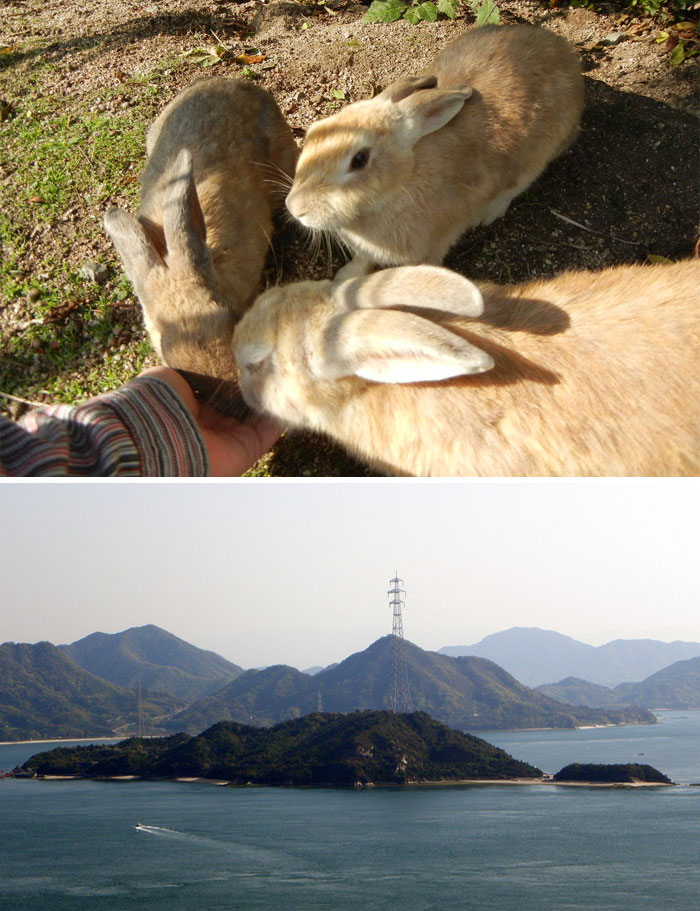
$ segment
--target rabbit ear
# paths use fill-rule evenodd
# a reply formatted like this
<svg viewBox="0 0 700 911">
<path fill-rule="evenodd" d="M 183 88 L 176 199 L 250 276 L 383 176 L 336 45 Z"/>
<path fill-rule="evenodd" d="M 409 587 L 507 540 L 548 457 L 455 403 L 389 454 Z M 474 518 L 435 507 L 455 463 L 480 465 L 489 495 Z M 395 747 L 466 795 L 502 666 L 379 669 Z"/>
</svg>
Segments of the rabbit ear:
<svg viewBox="0 0 700 911">
<path fill-rule="evenodd" d="M 104 226 L 121 258 L 128 276 L 132 283 L 136 286 L 143 282 L 150 270 L 162 265 L 162 260 L 152 243 L 144 227 L 135 217 L 120 209 L 114 208 L 106 212 L 104 218 Z"/>
<path fill-rule="evenodd" d="M 335 379 L 352 375 L 383 383 L 407 383 L 437 381 L 456 376 L 486 372 L 494 366 L 493 358 L 457 335 L 416 315 L 397 311 L 357 311 L 336 317 L 327 330 L 325 355 L 321 364 L 314 364 L 314 372 L 324 379 Z"/>
<path fill-rule="evenodd" d="M 465 277 L 442 267 L 423 265 L 385 269 L 367 276 L 347 280 L 331 286 L 331 296 L 335 302 L 345 309 L 382 309 L 405 306 L 433 309 L 469 317 L 477 317 L 483 314 L 484 307 L 483 298 L 478 288 Z"/>
<path fill-rule="evenodd" d="M 399 80 L 389 86 L 376 97 L 393 103 L 397 103 L 417 91 L 428 88 L 434 88 L 437 84 L 437 77 L 431 75 L 419 77 L 410 77 Z"/>
<path fill-rule="evenodd" d="M 195 270 L 211 268 L 211 257 L 206 244 L 206 227 L 194 180 L 192 156 L 188 149 L 181 149 L 171 170 L 163 206 L 163 224 L 168 254 L 193 266 Z"/>
<path fill-rule="evenodd" d="M 411 94 L 398 104 L 403 116 L 402 125 L 409 142 L 414 143 L 424 136 L 442 128 L 460 112 L 464 104 L 472 95 L 472 87 L 464 87 L 459 89 L 443 90 L 432 90 Z"/>
</svg>

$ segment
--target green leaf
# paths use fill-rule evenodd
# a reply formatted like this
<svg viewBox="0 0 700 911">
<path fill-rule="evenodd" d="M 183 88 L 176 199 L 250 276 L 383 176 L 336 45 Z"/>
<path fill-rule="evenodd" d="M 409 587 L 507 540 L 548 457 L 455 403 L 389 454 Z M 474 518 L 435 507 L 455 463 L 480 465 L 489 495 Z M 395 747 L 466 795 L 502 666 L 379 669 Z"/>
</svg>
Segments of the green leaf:
<svg viewBox="0 0 700 911">
<path fill-rule="evenodd" d="M 500 23 L 500 11 L 494 0 L 482 0 L 482 3 L 478 0 L 474 0 L 471 4 L 472 9 L 476 12 L 476 26 L 479 27 L 487 25 L 494 25 Z"/>
<path fill-rule="evenodd" d="M 670 62 L 672 66 L 679 66 L 686 58 L 686 49 L 683 42 L 679 42 L 674 48 L 670 56 Z"/>
<path fill-rule="evenodd" d="M 459 2 L 459 0 L 438 0 L 437 7 L 438 12 L 446 16 L 451 19 L 455 20 Z"/>
<path fill-rule="evenodd" d="M 337 99 L 343 100 L 347 97 L 346 96 L 345 92 L 339 89 L 333 88 L 332 93 L 333 97 Z"/>
<path fill-rule="evenodd" d="M 420 18 L 426 21 L 433 22 L 437 20 L 438 16 L 438 10 L 435 4 L 432 0 L 428 0 L 417 6 L 417 11 Z"/>
<path fill-rule="evenodd" d="M 421 20 L 418 10 L 416 6 L 411 6 L 405 11 L 403 15 L 403 19 L 407 21 L 413 25 L 417 25 Z"/>
<path fill-rule="evenodd" d="M 407 8 L 407 4 L 401 0 L 373 0 L 373 1 L 363 19 L 368 22 L 374 23 L 379 22 L 394 22 L 401 18 Z"/>
</svg>

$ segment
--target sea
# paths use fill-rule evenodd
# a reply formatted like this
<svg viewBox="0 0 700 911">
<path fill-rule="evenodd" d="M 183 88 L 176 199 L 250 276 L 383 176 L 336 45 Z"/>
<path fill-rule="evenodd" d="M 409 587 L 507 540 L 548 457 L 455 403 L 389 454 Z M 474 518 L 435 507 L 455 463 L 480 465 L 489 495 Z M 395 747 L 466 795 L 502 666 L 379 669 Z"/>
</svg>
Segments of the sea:
<svg viewBox="0 0 700 911">
<path fill-rule="evenodd" d="M 0 910 L 5 911 L 181 911 L 394 911 L 700 911 L 700 786 L 700 715 L 699 711 L 658 711 L 658 724 L 560 731 L 486 732 L 480 736 L 551 773 L 571 762 L 645 762 L 665 772 L 678 786 L 634 789 L 537 785 L 486 785 L 353 789 L 229 788 L 210 783 L 0 779 Z M 0 745 L 0 768 L 8 769 L 56 743 Z"/>
</svg>

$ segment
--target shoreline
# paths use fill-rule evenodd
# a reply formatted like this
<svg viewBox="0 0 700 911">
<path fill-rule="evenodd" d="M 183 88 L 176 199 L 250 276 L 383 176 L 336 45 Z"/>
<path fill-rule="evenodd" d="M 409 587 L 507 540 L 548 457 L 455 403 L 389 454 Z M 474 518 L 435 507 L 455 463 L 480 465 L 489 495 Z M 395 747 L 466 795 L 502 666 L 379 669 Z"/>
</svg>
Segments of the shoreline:
<svg viewBox="0 0 700 911">
<path fill-rule="evenodd" d="M 78 775 L 48 775 L 36 776 L 33 780 L 50 781 L 75 780 L 96 781 L 170 781 L 178 783 L 199 783 L 238 788 L 267 787 L 299 788 L 303 789 L 316 788 L 332 788 L 355 789 L 362 790 L 387 787 L 396 788 L 435 787 L 457 786 L 462 787 L 475 785 L 480 786 L 504 785 L 509 786 L 544 785 L 563 787 L 630 788 L 669 787 L 676 786 L 677 782 L 644 782 L 640 781 L 624 782 L 558 781 L 553 778 L 483 779 L 474 779 L 413 781 L 400 784 L 388 782 L 384 783 L 358 783 L 354 785 L 338 784 L 299 785 L 289 784 L 248 784 L 238 785 L 226 780 L 197 777 L 180 777 L 161 779 L 150 779 L 135 775 L 129 775 L 102 777 L 86 777 Z"/>
<path fill-rule="evenodd" d="M 76 743 L 83 742 L 94 743 L 98 741 L 120 741 L 128 738 L 124 737 L 106 736 L 102 736 L 77 738 L 79 737 L 51 738 L 47 738 L 36 740 L 0 741 L 0 746 L 6 746 L 30 744 L 59 743 L 71 742 Z"/>
<path fill-rule="evenodd" d="M 558 781 L 552 778 L 536 778 L 530 779 L 524 778 L 522 779 L 471 779 L 450 781 L 444 780 L 411 783 L 411 786 L 484 785 L 544 785 L 572 787 L 628 787 L 632 788 L 643 787 L 667 787 L 676 785 L 676 782 L 644 782 L 640 781 L 626 782 L 567 781 Z"/>
<path fill-rule="evenodd" d="M 611 727 L 636 726 L 655 723 L 639 721 L 635 722 L 616 722 L 601 724 L 576 726 L 572 728 L 543 727 L 525 728 L 505 728 L 465 729 L 461 732 L 480 737 L 485 734 L 502 733 L 534 732 L 539 731 L 568 731 L 601 729 Z M 91 737 L 49 737 L 38 739 L 28 739 L 13 741 L 0 741 L 0 746 L 7 746 L 29 744 L 60 743 L 71 742 L 80 743 L 84 742 L 93 743 L 100 741 L 114 741 L 119 742 L 137 736 L 133 734 L 123 735 L 99 735 Z M 171 736 L 167 734 L 148 734 L 143 738 L 154 738 Z M 672 711 L 665 709 L 656 709 L 651 711 Z M 690 711 L 687 709 L 679 709 L 673 711 Z"/>
</svg>

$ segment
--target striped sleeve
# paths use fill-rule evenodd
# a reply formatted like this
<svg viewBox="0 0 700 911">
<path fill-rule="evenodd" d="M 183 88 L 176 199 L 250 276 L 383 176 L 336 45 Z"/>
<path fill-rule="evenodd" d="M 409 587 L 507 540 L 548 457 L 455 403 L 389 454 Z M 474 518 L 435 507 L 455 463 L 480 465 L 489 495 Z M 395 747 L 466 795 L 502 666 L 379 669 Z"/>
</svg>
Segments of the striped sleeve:
<svg viewBox="0 0 700 911">
<path fill-rule="evenodd" d="M 0 416 L 0 476 L 27 477 L 31 476 L 156 477 L 193 477 L 209 475 L 209 461 L 205 444 L 190 412 L 170 385 L 156 377 L 137 377 L 121 389 L 74 407 L 63 405 L 45 406 L 27 414 L 17 424 Z"/>
</svg>

